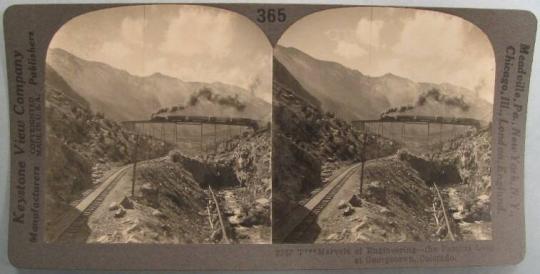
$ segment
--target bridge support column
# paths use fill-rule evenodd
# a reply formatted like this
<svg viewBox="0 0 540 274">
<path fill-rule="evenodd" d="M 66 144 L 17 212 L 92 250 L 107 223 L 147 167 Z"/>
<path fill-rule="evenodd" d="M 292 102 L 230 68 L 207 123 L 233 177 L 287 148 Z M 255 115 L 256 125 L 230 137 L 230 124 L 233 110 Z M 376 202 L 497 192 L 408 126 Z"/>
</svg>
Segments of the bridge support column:
<svg viewBox="0 0 540 274">
<path fill-rule="evenodd" d="M 133 164 L 132 185 L 131 192 L 131 196 L 134 197 L 135 195 L 135 188 L 136 178 L 136 174 L 137 160 L 138 162 L 137 156 L 139 144 L 139 134 L 136 133 L 136 137 L 133 155 L 133 160 L 132 158 Z"/>
<path fill-rule="evenodd" d="M 405 123 L 402 124 L 401 135 L 401 141 L 404 142 L 405 125 Z"/>
<path fill-rule="evenodd" d="M 178 124 L 176 123 L 174 123 L 174 143 L 177 144 L 178 142 Z"/>
<path fill-rule="evenodd" d="M 430 152 L 431 152 L 430 136 L 430 124 L 428 121 L 427 126 L 427 145 Z"/>
<path fill-rule="evenodd" d="M 165 136 L 164 125 L 162 122 L 161 127 L 161 139 L 164 140 L 165 140 Z"/>
<path fill-rule="evenodd" d="M 205 152 L 203 151 L 204 143 L 203 128 L 203 123 L 201 123 L 200 126 L 200 143 L 201 153 Z"/>
<path fill-rule="evenodd" d="M 442 136 L 443 128 L 443 123 L 440 123 L 440 132 L 439 134 L 441 135 L 439 137 L 440 147 L 441 152 L 443 148 Z"/>
</svg>

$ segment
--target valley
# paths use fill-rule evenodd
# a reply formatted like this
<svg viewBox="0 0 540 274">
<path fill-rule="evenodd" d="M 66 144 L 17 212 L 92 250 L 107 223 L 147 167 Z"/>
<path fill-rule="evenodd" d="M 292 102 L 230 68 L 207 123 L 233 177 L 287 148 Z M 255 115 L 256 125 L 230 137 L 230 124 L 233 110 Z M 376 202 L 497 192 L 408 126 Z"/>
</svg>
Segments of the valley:
<svg viewBox="0 0 540 274">
<path fill-rule="evenodd" d="M 491 236 L 490 198 L 491 194 L 490 164 L 491 146 L 491 106 L 487 102 L 475 99 L 471 91 L 448 84 L 415 83 L 407 79 L 389 74 L 379 77 L 367 76 L 339 64 L 315 59 L 297 49 L 277 46 L 274 64 L 274 134 L 273 139 L 275 151 L 274 167 L 273 242 L 298 243 L 401 242 L 434 241 L 489 240 Z"/>
<path fill-rule="evenodd" d="M 152 120 L 152 115 L 161 109 L 186 104 L 184 108 L 167 115 L 197 115 L 207 117 L 217 115 L 256 119 L 268 119 L 270 108 L 268 103 L 239 88 L 219 83 L 187 83 L 171 77 L 153 75 L 145 78 L 131 75 L 102 63 L 86 61 L 59 49 L 53 49 L 49 54 L 46 81 L 47 149 L 46 222 L 46 240 L 50 242 L 73 243 L 206 243 L 268 243 L 270 239 L 270 202 L 271 192 L 270 157 L 270 129 L 266 121 L 256 128 L 243 126 L 217 125 L 210 123 L 160 123 Z M 201 90 L 211 91 L 213 95 L 200 98 L 194 104 L 191 100 Z M 231 97 L 245 107 L 237 108 L 222 103 Z M 154 122 L 140 125 L 131 125 L 124 122 L 138 120 Z"/>
</svg>

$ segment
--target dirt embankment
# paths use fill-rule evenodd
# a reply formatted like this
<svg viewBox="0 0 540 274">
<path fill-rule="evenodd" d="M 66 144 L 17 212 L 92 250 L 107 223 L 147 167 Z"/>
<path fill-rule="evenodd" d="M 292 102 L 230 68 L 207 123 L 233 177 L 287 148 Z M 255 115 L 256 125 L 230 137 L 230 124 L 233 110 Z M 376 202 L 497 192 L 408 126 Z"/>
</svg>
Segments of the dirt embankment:
<svg viewBox="0 0 540 274">
<path fill-rule="evenodd" d="M 274 60 L 274 73 L 275 77 L 273 97 L 273 173 L 273 223 L 274 229 L 279 229 L 280 225 L 290 210 L 296 206 L 299 201 L 309 196 L 312 191 L 324 185 L 328 177 L 337 169 L 349 163 L 360 161 L 363 155 L 367 160 L 393 154 L 397 151 L 398 144 L 392 141 L 370 135 L 367 139 L 366 150 L 365 154 L 362 153 L 363 146 L 363 136 L 353 129 L 350 123 L 337 117 L 332 113 L 323 111 L 315 100 L 302 87 L 283 65 Z"/>
<path fill-rule="evenodd" d="M 338 194 L 337 198 L 341 199 L 338 204 L 333 204 L 322 213 L 321 232 L 315 241 L 324 243 L 335 242 L 397 242 L 428 241 L 433 239 L 434 226 L 432 222 L 432 214 L 429 210 L 431 206 L 432 192 L 419 173 L 407 163 L 394 156 L 370 161 L 366 164 L 365 169 L 363 192 L 359 194 L 361 172 L 356 173 L 346 184 L 351 191 L 346 191 Z"/>
<path fill-rule="evenodd" d="M 270 239 L 270 149 L 270 130 L 251 133 L 221 145 L 217 155 L 208 155 L 196 158 L 183 154 L 177 150 L 171 151 L 167 157 L 138 163 L 136 197 L 133 201 L 135 210 L 126 209 L 126 214 L 113 219 L 116 208 L 107 214 L 113 225 L 109 225 L 109 229 L 102 229 L 107 234 L 93 237 L 99 242 L 120 242 L 124 241 L 137 242 L 188 243 L 226 243 L 209 189 L 209 185 L 213 190 L 219 203 L 228 239 L 233 243 L 268 243 Z"/>
<path fill-rule="evenodd" d="M 439 188 L 447 208 L 451 228 L 457 240 L 491 240 L 491 177 L 490 173 L 491 153 L 491 129 L 487 128 L 474 132 L 470 132 L 466 136 L 454 139 L 444 144 L 441 150 L 431 155 L 419 156 L 407 153 L 400 153 L 400 157 L 418 171 L 421 177 L 430 185 L 436 184 Z"/>
<path fill-rule="evenodd" d="M 491 143 L 492 139 L 491 128 L 487 128 L 477 132 L 468 134 L 467 136 L 453 140 L 445 145 L 440 153 L 433 157 L 438 162 L 448 162 L 453 163 L 459 174 L 461 181 L 457 185 L 448 186 L 445 190 L 448 196 L 449 210 L 459 227 L 460 233 L 464 240 L 488 240 L 492 238 L 491 223 L 491 162 L 492 148 Z"/>
<path fill-rule="evenodd" d="M 46 71 L 45 91 L 46 115 L 47 147 L 46 155 L 47 159 L 46 190 L 46 220 L 53 222 L 69 209 L 69 203 L 78 198 L 83 191 L 100 182 L 104 173 L 111 168 L 130 162 L 136 139 L 134 135 L 123 128 L 117 123 L 108 119 L 101 114 L 93 112 L 88 102 L 74 91 L 52 68 L 48 67 Z M 154 158 L 167 153 L 169 146 L 164 142 L 149 138 L 139 138 L 138 149 L 147 153 L 138 157 Z"/>
</svg>

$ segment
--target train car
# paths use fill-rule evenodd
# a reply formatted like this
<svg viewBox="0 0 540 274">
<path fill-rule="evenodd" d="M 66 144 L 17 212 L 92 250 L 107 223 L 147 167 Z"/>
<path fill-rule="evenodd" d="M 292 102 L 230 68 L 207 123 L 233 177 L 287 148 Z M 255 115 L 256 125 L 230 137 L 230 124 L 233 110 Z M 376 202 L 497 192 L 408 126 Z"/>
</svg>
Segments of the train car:
<svg viewBox="0 0 540 274">
<path fill-rule="evenodd" d="M 167 121 L 167 117 L 156 113 L 153 113 L 150 120 L 153 121 Z"/>
<path fill-rule="evenodd" d="M 384 121 L 395 121 L 398 119 L 394 116 L 388 115 L 381 115 L 381 119 L 379 120 Z"/>
</svg>

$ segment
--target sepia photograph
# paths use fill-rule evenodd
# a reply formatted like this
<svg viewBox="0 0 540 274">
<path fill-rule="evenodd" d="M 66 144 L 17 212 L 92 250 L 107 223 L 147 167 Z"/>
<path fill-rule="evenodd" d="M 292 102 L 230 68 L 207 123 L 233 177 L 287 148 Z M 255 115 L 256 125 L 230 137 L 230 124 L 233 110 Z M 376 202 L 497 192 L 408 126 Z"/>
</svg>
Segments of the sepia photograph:
<svg viewBox="0 0 540 274">
<path fill-rule="evenodd" d="M 492 240 L 491 205 L 491 176 L 492 122 L 495 79 L 495 57 L 489 38 L 475 25 L 459 17 L 444 13 L 417 9 L 381 7 L 355 7 L 325 10 L 308 15 L 291 25 L 283 35 L 274 50 L 273 109 L 273 191 L 272 222 L 274 243 L 350 243 L 463 241 Z"/>
<path fill-rule="evenodd" d="M 146 5 L 109 8 L 82 14 L 65 23 L 52 38 L 47 54 L 45 79 L 46 133 L 45 241 L 56 243 L 144 243 L 167 244 L 258 244 L 271 242 L 271 176 L 272 48 L 265 34 L 252 22 L 242 15 L 219 8 L 185 5 Z"/>
</svg>

